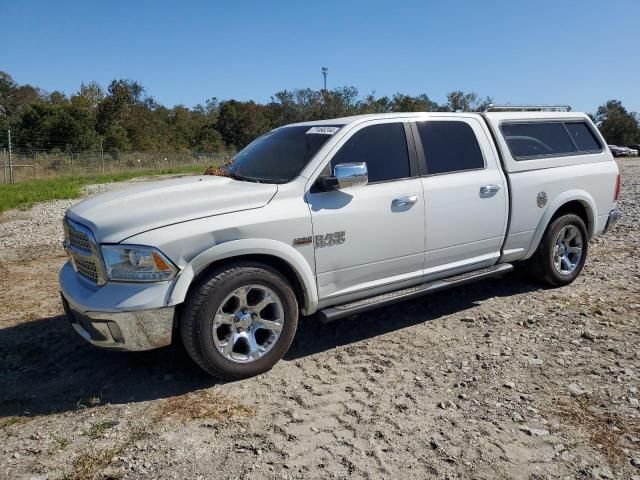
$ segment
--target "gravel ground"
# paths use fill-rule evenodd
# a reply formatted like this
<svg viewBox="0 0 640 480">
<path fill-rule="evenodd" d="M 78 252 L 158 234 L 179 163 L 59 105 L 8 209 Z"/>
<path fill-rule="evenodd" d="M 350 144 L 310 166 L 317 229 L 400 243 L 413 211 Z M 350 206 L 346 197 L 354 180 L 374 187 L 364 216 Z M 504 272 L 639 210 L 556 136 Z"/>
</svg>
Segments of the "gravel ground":
<svg viewBox="0 0 640 480">
<path fill-rule="evenodd" d="M 59 245 L 61 212 L 72 202 L 54 202 L 0 215 L 0 478 L 408 478 L 640 478 L 640 353 L 640 240 L 640 160 L 620 160 L 623 177 L 621 209 L 624 215 L 614 231 L 592 242 L 586 269 L 573 285 L 558 289 L 542 289 L 521 273 L 452 290 L 324 326 L 310 319 L 302 323 L 290 352 L 271 372 L 249 380 L 218 384 L 195 368 L 179 346 L 135 354 L 101 351 L 86 344 L 64 323 L 57 293 L 56 273 L 64 261 Z"/>
<path fill-rule="evenodd" d="M 47 253 L 59 253 L 61 242 L 63 241 L 62 218 L 66 209 L 79 201 L 75 200 L 59 200 L 36 204 L 33 208 L 26 210 L 11 210 L 0 214 L 0 262 L 25 259 L 25 251 L 29 251 L 29 256 Z M 153 177 L 143 177 L 124 182 L 89 185 L 83 188 L 84 196 L 92 196 L 114 190 L 126 188 L 154 178 L 171 178 L 171 175 Z M 43 247 L 47 252 L 42 252 Z"/>
</svg>

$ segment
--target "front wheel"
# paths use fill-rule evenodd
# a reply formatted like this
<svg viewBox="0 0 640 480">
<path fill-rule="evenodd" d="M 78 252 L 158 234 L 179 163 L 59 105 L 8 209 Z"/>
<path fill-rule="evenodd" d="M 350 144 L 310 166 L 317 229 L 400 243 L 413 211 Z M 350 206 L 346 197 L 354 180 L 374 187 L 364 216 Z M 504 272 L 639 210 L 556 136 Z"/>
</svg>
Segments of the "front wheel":
<svg viewBox="0 0 640 480">
<path fill-rule="evenodd" d="M 532 263 L 534 275 L 537 279 L 554 287 L 567 285 L 573 282 L 583 269 L 588 251 L 588 235 L 586 227 L 582 219 L 574 214 L 568 214 L 559 217 L 550 224 L 545 232 L 536 252 L 532 258 Z"/>
<path fill-rule="evenodd" d="M 285 355 L 297 330 L 298 306 L 294 292 L 286 278 L 276 270 L 266 265 L 252 262 L 244 262 L 233 266 L 213 271 L 191 293 L 182 310 L 180 327 L 182 340 L 188 353 L 195 362 L 208 373 L 221 379 L 239 379 L 253 376 L 267 371 Z"/>
</svg>

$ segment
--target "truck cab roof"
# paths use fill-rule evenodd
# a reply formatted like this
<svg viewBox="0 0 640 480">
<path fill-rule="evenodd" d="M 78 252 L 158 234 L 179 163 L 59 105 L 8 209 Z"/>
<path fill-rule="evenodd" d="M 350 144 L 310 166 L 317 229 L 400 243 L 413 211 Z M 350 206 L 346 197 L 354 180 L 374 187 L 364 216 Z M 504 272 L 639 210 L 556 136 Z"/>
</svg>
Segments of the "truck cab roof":
<svg viewBox="0 0 640 480">
<path fill-rule="evenodd" d="M 506 120 L 524 120 L 583 119 L 588 117 L 587 113 L 579 112 L 542 112 L 520 111 L 501 111 L 499 112 L 397 112 L 366 114 L 329 119 L 302 122 L 286 125 L 289 126 L 329 126 L 344 125 L 366 121 L 393 119 L 406 119 L 432 117 L 453 117 L 486 116 L 486 118 L 499 122 Z"/>
</svg>

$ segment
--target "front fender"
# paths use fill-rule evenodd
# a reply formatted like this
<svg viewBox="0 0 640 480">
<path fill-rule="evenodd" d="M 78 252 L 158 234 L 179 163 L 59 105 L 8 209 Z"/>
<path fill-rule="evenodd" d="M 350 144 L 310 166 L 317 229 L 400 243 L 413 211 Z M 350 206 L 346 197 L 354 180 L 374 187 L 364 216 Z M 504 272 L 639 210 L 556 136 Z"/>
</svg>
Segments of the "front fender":
<svg viewBox="0 0 640 480">
<path fill-rule="evenodd" d="M 595 235 L 596 223 L 596 215 L 597 209 L 596 204 L 592 196 L 584 190 L 568 190 L 555 197 L 543 215 L 537 227 L 533 237 L 532 242 L 525 258 L 530 258 L 535 252 L 541 240 L 543 235 L 553 216 L 562 206 L 571 201 L 579 201 L 585 207 L 589 219 L 589 223 L 587 227 L 589 238 L 591 238 Z"/>
<path fill-rule="evenodd" d="M 184 267 L 177 279 L 170 295 L 169 304 L 173 305 L 181 303 L 185 300 L 189 287 L 198 274 L 214 262 L 225 259 L 247 255 L 267 255 L 276 257 L 285 262 L 295 271 L 304 289 L 305 303 L 302 313 L 309 315 L 316 311 L 318 303 L 318 297 L 315 276 L 309 264 L 301 253 L 291 246 L 275 240 L 267 239 L 241 239 L 230 241 L 214 246 L 198 255 Z"/>
</svg>

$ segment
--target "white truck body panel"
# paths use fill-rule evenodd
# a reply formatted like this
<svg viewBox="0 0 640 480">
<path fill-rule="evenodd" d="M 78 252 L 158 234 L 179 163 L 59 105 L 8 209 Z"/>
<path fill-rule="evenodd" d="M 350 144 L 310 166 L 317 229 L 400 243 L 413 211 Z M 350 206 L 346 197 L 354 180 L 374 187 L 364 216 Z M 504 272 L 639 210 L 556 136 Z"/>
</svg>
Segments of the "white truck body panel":
<svg viewBox="0 0 640 480">
<path fill-rule="evenodd" d="M 503 261 L 511 262 L 528 258 L 533 254 L 550 219 L 558 208 L 570 201 L 578 201 L 583 204 L 589 217 L 588 227 L 590 238 L 601 233 L 604 229 L 611 209 L 615 208 L 614 193 L 618 168 L 606 146 L 606 142 L 586 114 L 574 112 L 553 113 L 549 112 L 492 112 L 486 114 L 487 119 L 496 133 L 496 137 L 504 162 L 511 186 L 511 218 L 508 235 L 505 243 Z M 515 160 L 504 137 L 500 132 L 501 124 L 509 122 L 550 121 L 584 121 L 590 124 L 602 147 L 601 152 L 590 154 L 581 154 L 558 156 L 521 161 Z M 535 200 L 539 192 L 546 192 L 547 204 L 542 208 L 538 206 Z"/>
<path fill-rule="evenodd" d="M 479 143 L 484 159 L 484 168 L 473 170 L 426 176 L 422 177 L 427 209 L 426 219 L 427 231 L 425 274 L 429 275 L 464 266 L 480 268 L 493 264 L 500 256 L 500 252 L 507 226 L 508 210 L 508 188 L 485 125 L 479 118 L 469 116 L 443 117 L 432 115 L 423 120 L 452 121 L 464 121 L 470 125 Z M 480 195 L 480 188 L 487 185 L 498 186 L 497 192 L 490 195 Z"/>
<path fill-rule="evenodd" d="M 312 314 L 319 309 L 494 265 L 529 258 L 535 251 L 545 229 L 557 209 L 572 201 L 579 201 L 587 213 L 590 238 L 602 233 L 615 203 L 614 193 L 618 171 L 604 140 L 584 113 L 480 113 L 423 113 L 376 114 L 300 124 L 311 127 L 326 125 L 341 126 L 305 165 L 295 179 L 283 184 L 257 183 L 217 177 L 191 177 L 149 184 L 88 199 L 69 209 L 66 217 L 90 229 L 98 245 L 120 243 L 155 247 L 175 265 L 180 272 L 170 281 L 155 283 L 119 283 L 93 284 L 66 265 L 60 276 L 63 296 L 78 312 L 114 312 L 172 308 L 183 302 L 197 276 L 215 263 L 249 255 L 276 259 L 292 270 L 301 291 L 303 313 Z M 405 124 L 410 159 L 420 170 L 411 177 L 319 193 L 313 187 L 342 146 L 358 132 L 376 124 Z M 514 159 L 500 128 L 506 122 L 564 121 L 587 121 L 603 147 L 601 152 L 521 160 Z M 415 129 L 415 122 L 463 122 L 472 129 L 484 159 L 483 168 L 430 175 L 423 169 L 425 154 Z M 409 203 L 397 208 L 395 200 L 410 198 Z M 331 245 L 319 245 L 327 234 Z M 537 201 L 544 192 L 544 205 Z M 139 349 L 145 343 L 137 338 Z"/>
</svg>

